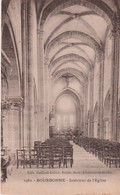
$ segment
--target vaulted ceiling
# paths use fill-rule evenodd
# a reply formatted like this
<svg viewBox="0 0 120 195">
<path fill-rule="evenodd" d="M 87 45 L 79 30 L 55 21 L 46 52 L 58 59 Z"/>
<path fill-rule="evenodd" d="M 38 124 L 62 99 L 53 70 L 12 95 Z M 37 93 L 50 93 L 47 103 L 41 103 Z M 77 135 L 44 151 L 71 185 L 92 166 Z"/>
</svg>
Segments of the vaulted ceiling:
<svg viewBox="0 0 120 195">
<path fill-rule="evenodd" d="M 54 89 L 55 93 L 59 93 L 66 88 L 69 88 L 74 90 L 81 95 L 83 94 L 82 88 L 88 81 L 89 73 L 94 67 L 96 58 L 99 58 L 100 53 L 104 52 L 104 47 L 107 34 L 111 28 L 109 15 L 117 11 L 116 1 L 109 0 L 105 1 L 101 1 L 104 7 L 103 9 L 109 10 L 108 16 L 104 11 L 105 14 L 102 13 L 103 10 L 99 10 L 100 6 L 99 4 L 97 9 L 96 6 L 89 6 L 83 1 L 70 1 L 66 0 L 68 1 L 61 3 L 60 1 L 58 6 L 51 1 L 39 2 L 39 7 L 44 8 L 41 15 L 41 26 L 43 27 L 44 35 L 44 49 L 45 55 L 49 60 L 49 71 L 54 83 Z"/>
<path fill-rule="evenodd" d="M 39 25 L 43 28 L 44 34 L 44 51 L 45 55 L 49 60 L 49 72 L 52 77 L 54 84 L 59 86 L 58 83 L 63 86 L 63 89 L 67 88 L 71 88 L 79 93 L 80 93 L 82 87 L 87 83 L 90 71 L 94 68 L 96 58 L 100 58 L 99 57 L 100 52 L 104 52 L 104 48 L 106 36 L 111 29 L 111 19 L 113 19 L 113 14 L 120 10 L 120 5 L 119 0 L 98 0 L 100 1 L 92 0 L 36 0 L 36 4 L 37 16 Z M 70 84 L 66 84 L 67 80 L 64 76 L 68 75 L 67 76 Z M 10 1 L 6 1 L 8 5 L 3 7 L 8 7 L 9 2 Z M 74 86 L 78 86 L 77 90 Z M 60 87 L 59 91 L 63 90 Z M 72 84 L 76 82 L 76 85 Z M 79 86 L 77 85 L 79 81 Z M 1 2 L 4 4 L 4 1 Z"/>
<path fill-rule="evenodd" d="M 46 1 L 46 4 L 44 6 L 42 18 L 43 16 L 43 20 L 41 23 L 43 25 L 44 37 L 44 47 L 45 55 L 49 60 L 49 71 L 52 76 L 54 83 L 54 92 L 56 89 L 56 93 L 60 92 L 66 88 L 70 88 L 74 90 L 81 95 L 83 94 L 82 87 L 87 83 L 90 71 L 94 68 L 95 64 L 95 60 L 99 57 L 100 52 L 104 52 L 104 48 L 106 37 L 106 35 L 111 27 L 110 26 L 110 22 L 106 18 L 101 16 L 97 11 L 96 6 L 94 10 L 93 7 L 85 6 L 88 4 L 84 4 L 83 1 L 78 1 L 76 0 L 76 4 L 72 1 L 68 4 L 64 2 L 57 7 L 57 5 L 53 10 L 50 6 L 50 2 L 52 3 L 53 1 Z M 111 0 L 106 1 L 102 1 L 102 3 L 106 3 L 106 6 L 112 11 L 116 11 L 116 4 Z M 50 14 L 47 12 L 50 8 L 52 10 Z M 46 20 L 44 20 L 44 17 L 46 17 Z M 68 82 L 68 84 L 65 83 Z"/>
</svg>

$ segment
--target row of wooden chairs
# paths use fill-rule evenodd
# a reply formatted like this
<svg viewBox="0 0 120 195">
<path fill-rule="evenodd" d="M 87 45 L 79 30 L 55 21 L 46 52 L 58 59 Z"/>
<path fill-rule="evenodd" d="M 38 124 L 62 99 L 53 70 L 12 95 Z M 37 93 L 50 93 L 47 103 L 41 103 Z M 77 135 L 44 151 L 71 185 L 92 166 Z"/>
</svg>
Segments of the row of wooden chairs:
<svg viewBox="0 0 120 195">
<path fill-rule="evenodd" d="M 72 140 L 73 139 L 73 135 L 70 133 L 65 133 L 67 134 L 63 133 L 55 133 L 51 136 L 54 138 L 63 138 L 68 140 Z"/>
<path fill-rule="evenodd" d="M 17 169 L 21 164 L 23 167 L 24 168 L 28 166 L 26 165 L 29 165 L 31 169 L 32 165 L 36 165 L 37 168 L 41 166 L 42 168 L 46 166 L 44 165 L 48 165 L 49 168 L 53 168 L 57 164 L 60 168 L 62 164 L 67 167 L 69 163 L 72 168 L 73 162 L 73 148 L 72 146 L 67 140 L 59 138 L 60 139 L 53 138 L 48 140 L 47 140 L 44 142 L 43 143 L 37 142 L 34 143 L 34 149 L 27 149 L 17 150 Z"/>
<path fill-rule="evenodd" d="M 41 144 L 45 145 L 43 144 L 50 146 L 52 146 L 54 155 L 54 160 L 55 158 L 55 154 L 58 153 L 54 150 L 58 150 L 57 149 L 61 151 L 62 159 L 63 166 L 66 166 L 67 167 L 69 161 L 71 167 L 72 167 L 73 161 L 73 148 L 71 144 L 69 143 L 68 139 L 62 138 L 58 137 L 60 138 L 52 138 L 47 140 L 43 143 Z"/>
<path fill-rule="evenodd" d="M 74 139 L 74 142 L 85 149 L 88 153 L 89 152 L 98 157 L 98 159 L 108 166 L 111 167 L 113 166 L 117 168 L 118 167 L 120 167 L 120 143 L 116 142 L 113 142 L 108 140 L 93 138 L 84 137 L 80 138 L 82 137 L 78 137 Z"/>
<path fill-rule="evenodd" d="M 71 154 L 73 153 L 72 148 L 64 148 L 64 156 L 62 150 L 60 148 L 56 148 L 42 147 L 43 148 L 39 148 L 39 150 L 31 149 L 30 148 L 29 153 L 28 155 L 28 151 L 24 150 L 17 150 L 17 169 L 21 163 L 22 164 L 24 168 L 29 164 L 31 169 L 32 164 L 33 165 L 37 165 L 35 166 L 38 167 L 41 165 L 43 167 L 48 164 L 50 169 L 50 166 L 52 169 L 57 162 L 60 168 L 62 163 L 64 164 L 62 165 L 67 167 L 68 163 L 69 160 L 71 168 L 73 163 L 73 158 Z"/>
</svg>

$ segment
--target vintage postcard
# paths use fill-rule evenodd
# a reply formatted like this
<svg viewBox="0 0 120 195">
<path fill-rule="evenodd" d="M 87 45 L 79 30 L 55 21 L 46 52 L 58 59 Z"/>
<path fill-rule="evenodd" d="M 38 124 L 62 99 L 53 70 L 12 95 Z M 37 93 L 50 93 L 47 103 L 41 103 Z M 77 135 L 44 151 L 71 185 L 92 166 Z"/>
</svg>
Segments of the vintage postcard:
<svg viewBox="0 0 120 195">
<path fill-rule="evenodd" d="M 120 0 L 1 0 L 1 194 L 4 195 L 120 195 Z"/>
</svg>

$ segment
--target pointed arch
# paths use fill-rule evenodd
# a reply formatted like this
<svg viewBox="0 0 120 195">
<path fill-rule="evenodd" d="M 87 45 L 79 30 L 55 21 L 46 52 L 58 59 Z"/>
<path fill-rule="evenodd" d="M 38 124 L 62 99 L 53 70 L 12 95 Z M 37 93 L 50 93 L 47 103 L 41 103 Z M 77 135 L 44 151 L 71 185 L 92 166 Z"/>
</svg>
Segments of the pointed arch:
<svg viewBox="0 0 120 195">
<path fill-rule="evenodd" d="M 47 7 L 46 6 L 42 14 L 41 20 L 39 20 L 39 24 L 40 26 L 44 26 L 45 21 L 51 16 L 54 15 L 62 9 L 66 8 L 73 5 L 79 5 L 84 6 L 94 11 L 99 15 L 104 18 L 104 19 L 110 26 L 114 25 L 114 12 L 112 10 L 107 4 L 100 0 L 99 1 L 93 0 L 84 0 L 86 1 L 80 0 L 58 0 L 56 3 L 56 0 L 52 1 Z M 40 15 L 39 13 L 39 17 L 40 19 Z"/>
<path fill-rule="evenodd" d="M 51 73 L 51 75 L 54 71 L 54 70 L 58 68 L 60 64 L 63 64 L 64 62 L 77 61 L 81 62 L 86 68 L 86 69 L 91 70 L 93 67 L 94 66 L 90 64 L 86 59 L 81 56 L 76 54 L 71 53 L 69 54 L 64 55 L 60 57 L 59 57 L 50 64 L 49 65 L 49 69 Z"/>
<path fill-rule="evenodd" d="M 87 82 L 87 76 L 82 70 L 80 71 L 76 70 L 78 69 L 72 68 L 63 68 L 63 69 L 53 73 L 53 77 L 54 81 L 57 81 L 63 74 L 68 73 L 69 74 L 70 73 L 72 75 L 81 83 L 81 80 L 85 80 L 83 81 Z"/>
<path fill-rule="evenodd" d="M 9 95 L 12 96 L 21 96 L 21 77 L 20 64 L 19 60 L 17 47 L 14 33 L 11 22 L 10 21 L 8 17 L 8 20 L 5 21 L 2 37 L 2 48 L 5 54 L 9 60 L 11 64 L 11 73 L 10 71 L 8 77 L 9 89 Z"/>
<path fill-rule="evenodd" d="M 68 89 L 64 89 L 59 93 L 57 94 L 55 98 L 55 103 L 59 97 L 65 94 L 68 94 L 72 96 L 76 101 L 79 106 L 81 101 L 82 103 L 82 97 L 79 96 L 81 95 L 78 95 L 76 91 L 70 88 L 66 88 Z"/>
<path fill-rule="evenodd" d="M 102 45 L 99 45 L 97 41 L 93 38 L 91 37 L 87 34 L 82 32 L 76 31 L 66 31 L 59 35 L 51 41 L 48 45 L 45 50 L 45 52 L 48 56 L 50 50 L 54 48 L 59 45 L 59 44 L 65 40 L 70 38 L 74 38 L 80 40 L 86 44 L 86 45 L 99 52 L 103 50 L 103 49 Z"/>
</svg>

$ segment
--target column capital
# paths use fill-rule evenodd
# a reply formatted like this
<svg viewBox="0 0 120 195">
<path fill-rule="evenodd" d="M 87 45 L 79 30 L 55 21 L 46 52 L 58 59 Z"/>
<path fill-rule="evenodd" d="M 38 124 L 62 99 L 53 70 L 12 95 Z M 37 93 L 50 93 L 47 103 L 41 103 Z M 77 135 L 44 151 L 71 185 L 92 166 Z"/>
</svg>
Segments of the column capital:
<svg viewBox="0 0 120 195">
<path fill-rule="evenodd" d="M 10 108 L 18 108 L 22 107 L 23 102 L 23 98 L 21 97 L 9 97 L 8 96 L 7 101 L 9 101 L 12 107 Z"/>
<path fill-rule="evenodd" d="M 120 34 L 120 29 L 116 28 L 113 28 L 112 32 L 112 36 L 113 38 L 119 36 Z"/>
<path fill-rule="evenodd" d="M 4 120 L 8 112 L 11 108 L 11 102 L 8 100 L 4 101 L 2 101 L 1 104 L 1 116 L 2 120 Z"/>
<path fill-rule="evenodd" d="M 113 37 L 120 36 L 120 15 L 119 17 L 117 14 L 116 19 L 114 22 L 112 31 L 112 35 Z"/>
</svg>

